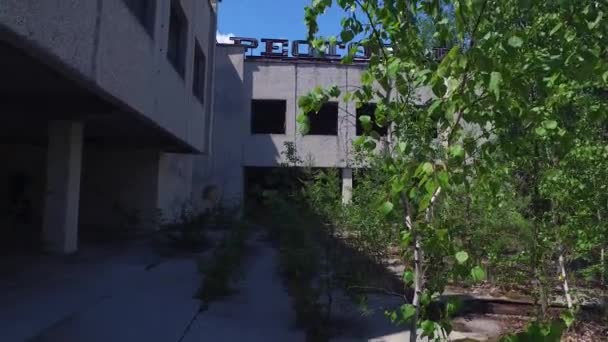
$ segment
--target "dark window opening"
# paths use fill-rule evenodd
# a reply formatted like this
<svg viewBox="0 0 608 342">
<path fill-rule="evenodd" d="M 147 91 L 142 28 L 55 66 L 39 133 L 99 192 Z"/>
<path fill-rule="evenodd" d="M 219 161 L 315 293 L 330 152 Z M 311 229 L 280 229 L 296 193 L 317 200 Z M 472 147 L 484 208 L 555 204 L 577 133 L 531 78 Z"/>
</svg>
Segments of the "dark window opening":
<svg viewBox="0 0 608 342">
<path fill-rule="evenodd" d="M 286 100 L 252 100 L 251 111 L 251 134 L 285 134 L 286 128 L 285 126 L 286 122 Z"/>
<path fill-rule="evenodd" d="M 205 83 L 206 79 L 205 75 L 206 69 L 206 57 L 197 41 L 195 44 L 194 68 L 193 81 L 193 93 L 200 101 L 202 105 L 204 103 L 205 91 Z"/>
<path fill-rule="evenodd" d="M 367 103 L 358 108 L 357 107 L 356 116 L 357 120 L 356 121 L 356 135 L 359 136 L 363 135 L 364 131 L 363 125 L 360 120 L 360 117 L 365 115 L 370 116 L 371 119 L 372 131 L 375 131 L 378 135 L 382 136 L 386 136 L 388 131 L 388 126 L 378 126 L 376 123 L 375 112 L 377 107 L 375 103 Z"/>
<path fill-rule="evenodd" d="M 313 135 L 337 135 L 338 129 L 338 102 L 329 102 L 324 104 L 321 108 L 318 113 L 308 113 L 309 123 L 309 130 L 308 134 Z"/>
<path fill-rule="evenodd" d="M 169 36 L 167 52 L 167 58 L 183 79 L 185 72 L 185 67 L 187 35 L 187 23 L 185 15 L 178 1 L 173 0 L 171 4 L 169 27 Z"/>
<path fill-rule="evenodd" d="M 123 0 L 133 15 L 137 18 L 140 23 L 144 28 L 148 34 L 152 37 L 154 36 L 155 21 L 156 11 L 156 1 L 146 0 Z"/>
</svg>

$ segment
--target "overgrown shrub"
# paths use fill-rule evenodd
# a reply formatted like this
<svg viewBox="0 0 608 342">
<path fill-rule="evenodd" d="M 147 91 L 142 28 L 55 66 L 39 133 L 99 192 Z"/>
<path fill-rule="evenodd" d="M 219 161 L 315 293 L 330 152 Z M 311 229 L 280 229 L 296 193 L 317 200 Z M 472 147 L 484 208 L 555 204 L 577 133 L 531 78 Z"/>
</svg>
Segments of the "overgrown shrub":
<svg viewBox="0 0 608 342">
<path fill-rule="evenodd" d="M 232 283 L 238 274 L 237 272 L 243 260 L 245 254 L 246 240 L 249 234 L 249 227 L 241 223 L 233 223 L 225 236 L 213 252 L 211 258 L 200 258 L 197 263 L 199 271 L 203 275 L 203 280 L 201 286 L 196 295 L 205 305 L 214 300 L 220 298 L 225 297 L 233 293 Z"/>
</svg>

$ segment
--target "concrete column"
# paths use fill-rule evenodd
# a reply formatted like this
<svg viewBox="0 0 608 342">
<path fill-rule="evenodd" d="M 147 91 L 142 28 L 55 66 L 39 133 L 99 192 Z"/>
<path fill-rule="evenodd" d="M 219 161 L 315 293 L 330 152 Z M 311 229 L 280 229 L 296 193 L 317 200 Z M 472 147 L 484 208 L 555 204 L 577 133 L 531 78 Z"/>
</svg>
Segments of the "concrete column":
<svg viewBox="0 0 608 342">
<path fill-rule="evenodd" d="M 342 200 L 343 204 L 347 204 L 351 202 L 352 198 L 353 180 L 353 172 L 352 168 L 343 168 L 342 170 L 341 168 L 342 178 Z"/>
<path fill-rule="evenodd" d="M 43 228 L 43 235 L 46 248 L 51 252 L 67 254 L 77 251 L 78 233 L 78 221 L 83 135 L 83 123 L 67 121 L 54 121 L 49 124 L 48 131 L 49 136 L 47 156 L 46 189 Z"/>
</svg>

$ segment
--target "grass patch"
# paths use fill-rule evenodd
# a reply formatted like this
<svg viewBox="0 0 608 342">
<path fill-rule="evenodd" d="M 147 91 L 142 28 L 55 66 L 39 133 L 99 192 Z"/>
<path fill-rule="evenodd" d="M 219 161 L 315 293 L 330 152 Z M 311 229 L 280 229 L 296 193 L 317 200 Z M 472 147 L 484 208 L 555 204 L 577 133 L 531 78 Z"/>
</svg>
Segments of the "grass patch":
<svg viewBox="0 0 608 342">
<path fill-rule="evenodd" d="M 202 283 L 195 297 L 201 300 L 205 307 L 212 301 L 226 297 L 234 293 L 233 283 L 236 279 L 243 260 L 246 253 L 246 241 L 250 232 L 250 228 L 246 225 L 240 222 L 231 224 L 225 236 L 213 252 L 210 258 L 200 258 L 197 262 L 198 269 L 202 276 Z"/>
</svg>

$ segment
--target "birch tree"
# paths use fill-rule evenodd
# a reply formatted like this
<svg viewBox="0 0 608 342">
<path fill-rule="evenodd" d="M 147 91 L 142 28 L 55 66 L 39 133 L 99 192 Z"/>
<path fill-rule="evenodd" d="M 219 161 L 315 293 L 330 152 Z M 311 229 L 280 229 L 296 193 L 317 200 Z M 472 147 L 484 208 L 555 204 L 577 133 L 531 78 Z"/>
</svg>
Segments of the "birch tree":
<svg viewBox="0 0 608 342">
<path fill-rule="evenodd" d="M 449 333 L 449 320 L 433 321 L 425 314 L 425 308 L 448 281 L 424 273 L 431 265 L 425 264 L 425 257 L 439 249 L 452 255 L 444 264 L 455 272 L 466 271 L 474 281 L 484 280 L 485 273 L 481 266 L 474 264 L 466 250 L 459 250 L 449 228 L 436 226 L 433 219 L 433 209 L 454 186 L 465 184 L 491 170 L 493 153 L 500 149 L 502 161 L 533 169 L 538 166 L 543 171 L 531 191 L 550 206 L 542 208 L 539 224 L 552 227 L 564 225 L 563 208 L 570 205 L 547 193 L 552 175 L 563 167 L 562 161 L 577 146 L 576 141 L 600 141 L 597 130 L 606 123 L 608 78 L 608 25 L 605 17 L 608 10 L 608 3 L 600 0 L 580 1 L 510 0 L 314 0 L 304 11 L 312 48 L 323 52 L 330 43 L 352 43 L 342 62 L 351 63 L 364 48 L 370 58 L 358 89 L 318 88 L 298 100 L 302 113 L 297 120 L 304 134 L 309 126 L 307 113 L 318 111 L 324 102 L 340 97 L 359 106 L 371 102 L 377 102 L 375 115 L 359 117 L 366 133 L 355 141 L 357 149 L 378 156 L 379 145 L 386 146 L 378 167 L 387 177 L 386 198 L 379 208 L 386 215 L 401 215 L 403 226 L 400 243 L 413 266 L 405 271 L 404 280 L 413 284 L 413 297 L 393 318 L 411 324 L 411 331 L 434 339 L 441 339 L 438 327 Z M 330 5 L 342 9 L 341 31 L 338 37 L 319 37 L 318 19 Z M 432 42 L 448 52 L 440 58 L 428 44 L 428 34 L 421 34 L 420 20 L 430 21 L 434 30 Z M 388 143 L 374 131 L 373 125 L 389 127 Z M 553 238 L 566 252 L 569 244 L 556 233 Z M 412 332 L 410 341 L 416 341 L 418 334 Z M 472 163 L 475 158 L 486 162 Z"/>
</svg>

